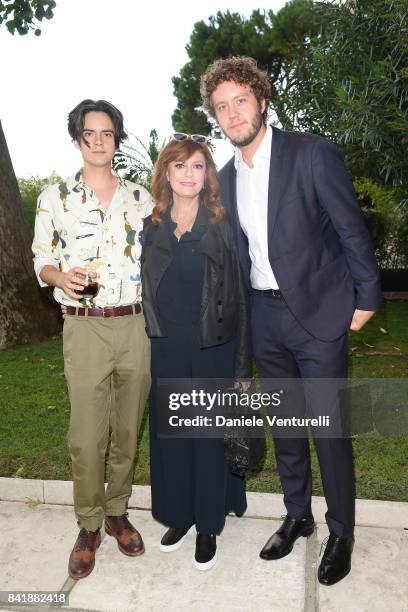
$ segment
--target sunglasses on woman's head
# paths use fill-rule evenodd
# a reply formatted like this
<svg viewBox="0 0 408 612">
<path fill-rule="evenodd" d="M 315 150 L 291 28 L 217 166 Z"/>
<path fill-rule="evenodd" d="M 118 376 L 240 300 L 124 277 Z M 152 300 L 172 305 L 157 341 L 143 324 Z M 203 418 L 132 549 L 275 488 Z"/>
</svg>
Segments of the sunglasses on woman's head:
<svg viewBox="0 0 408 612">
<path fill-rule="evenodd" d="M 191 139 L 196 142 L 200 144 L 206 144 L 208 140 L 208 139 L 205 135 L 197 134 L 189 134 L 178 132 L 174 132 L 176 133 L 173 133 L 171 138 L 177 141 L 183 141 L 187 139 Z"/>
</svg>

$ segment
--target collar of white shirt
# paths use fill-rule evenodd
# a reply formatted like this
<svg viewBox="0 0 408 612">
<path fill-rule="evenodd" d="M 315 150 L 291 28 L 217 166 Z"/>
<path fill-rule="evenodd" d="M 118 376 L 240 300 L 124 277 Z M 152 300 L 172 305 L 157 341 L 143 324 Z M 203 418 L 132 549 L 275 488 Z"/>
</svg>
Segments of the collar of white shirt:
<svg viewBox="0 0 408 612">
<path fill-rule="evenodd" d="M 253 157 L 254 166 L 257 159 L 262 159 L 270 161 L 273 131 L 271 126 L 267 124 L 265 134 L 260 144 Z M 235 158 L 234 162 L 236 170 L 243 168 L 248 168 L 243 159 L 241 150 L 238 146 L 235 149 Z"/>
</svg>

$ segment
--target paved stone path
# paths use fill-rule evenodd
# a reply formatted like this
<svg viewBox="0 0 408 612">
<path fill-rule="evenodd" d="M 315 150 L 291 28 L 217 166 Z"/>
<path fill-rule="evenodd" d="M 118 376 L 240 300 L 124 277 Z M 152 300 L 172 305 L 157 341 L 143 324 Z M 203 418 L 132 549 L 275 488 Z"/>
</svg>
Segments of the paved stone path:
<svg viewBox="0 0 408 612">
<path fill-rule="evenodd" d="M 263 494 L 250 494 L 249 510 L 253 517 L 228 517 L 224 531 L 218 539 L 218 561 L 216 567 L 207 572 L 199 572 L 193 566 L 195 534 L 189 534 L 180 549 L 174 553 L 162 554 L 158 545 L 164 528 L 152 518 L 148 509 L 130 509 L 130 518 L 143 535 L 147 552 L 140 557 L 131 558 L 121 554 L 113 537 L 105 535 L 97 553 L 95 569 L 88 578 L 76 582 L 67 577 L 67 560 L 77 534 L 71 506 L 36 502 L 32 496 L 25 501 L 0 501 L 0 591 L 29 590 L 53 590 L 69 593 L 69 610 L 109 611 L 178 612 L 318 612 L 408 612 L 408 529 L 398 525 L 408 504 L 389 505 L 390 527 L 372 526 L 357 526 L 352 573 L 337 585 L 325 588 L 316 581 L 316 574 L 321 544 L 328 533 L 325 523 L 320 523 L 313 537 L 298 540 L 291 554 L 278 561 L 264 562 L 258 556 L 260 548 L 282 521 L 267 516 L 278 496 Z M 39 611 L 38 607 L 15 608 L 7 604 L 0 604 L 0 610 Z M 384 512 L 371 512 L 372 524 L 384 519 Z M 0 500 L 2 491 L 5 479 L 0 479 Z M 384 508 L 373 502 L 370 508 Z M 260 512 L 263 503 L 264 517 Z M 61 610 L 54 606 L 49 610 Z"/>
</svg>

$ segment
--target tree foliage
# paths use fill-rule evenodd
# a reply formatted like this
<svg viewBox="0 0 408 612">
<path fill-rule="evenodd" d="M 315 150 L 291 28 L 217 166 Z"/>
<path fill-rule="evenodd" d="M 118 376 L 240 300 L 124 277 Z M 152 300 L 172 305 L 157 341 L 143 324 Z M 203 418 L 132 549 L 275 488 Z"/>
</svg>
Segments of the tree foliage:
<svg viewBox="0 0 408 612">
<path fill-rule="evenodd" d="M 333 139 L 341 146 L 349 169 L 355 176 L 368 177 L 381 184 L 399 187 L 403 198 L 407 198 L 408 158 L 406 151 L 408 140 L 408 5 L 406 0 L 326 0 L 314 3 L 310 0 L 292 0 L 277 13 L 255 10 L 247 19 L 236 13 L 218 13 L 207 21 L 195 23 L 187 48 L 189 61 L 173 79 L 174 90 L 178 103 L 173 115 L 173 124 L 176 130 L 205 133 L 218 133 L 200 108 L 199 77 L 214 59 L 236 55 L 248 55 L 256 58 L 259 66 L 267 70 L 272 87 L 271 106 L 284 129 L 297 129 L 314 132 Z"/>
<path fill-rule="evenodd" d="M 379 266 L 383 269 L 408 269 L 408 225 L 406 212 L 400 204 L 399 191 L 392 187 L 381 185 L 368 178 L 356 178 L 353 183 L 368 226 L 372 237 L 376 256 Z"/>
<path fill-rule="evenodd" d="M 150 130 L 149 141 L 146 146 L 137 136 L 130 134 L 131 138 L 131 144 L 122 144 L 120 150 L 116 152 L 113 162 L 113 168 L 121 174 L 124 178 L 135 182 L 150 190 L 153 167 L 164 144 L 159 142 L 157 130 Z"/>
<path fill-rule="evenodd" d="M 320 4 L 316 9 L 319 19 L 324 26 L 321 33 L 310 40 L 306 61 L 302 58 L 295 59 L 292 66 L 292 89 L 284 94 L 287 106 L 292 109 L 292 121 L 296 127 L 331 137 L 341 145 L 349 168 L 355 176 L 369 177 L 381 184 L 389 184 L 406 190 L 408 179 L 408 157 L 406 153 L 408 142 L 408 5 L 406 0 L 349 0 L 345 3 L 329 2 Z"/>
<path fill-rule="evenodd" d="M 216 134 L 216 128 L 208 121 L 204 112 L 200 110 L 201 100 L 199 88 L 201 75 L 213 60 L 235 55 L 246 55 L 256 58 L 259 66 L 267 71 L 272 87 L 272 96 L 274 109 L 282 125 L 289 128 L 292 126 L 287 107 L 280 102 L 281 91 L 291 90 L 290 66 L 294 57 L 302 57 L 307 48 L 307 41 L 319 28 L 312 0 L 293 0 L 277 13 L 254 10 L 248 20 L 238 13 L 220 12 L 209 18 L 208 22 L 202 21 L 196 23 L 186 49 L 190 60 L 182 67 L 178 76 L 174 76 L 172 80 L 178 103 L 172 118 L 175 130 L 207 134 L 213 130 Z"/>
<path fill-rule="evenodd" d="M 10 33 L 13 34 L 17 31 L 18 35 L 26 35 L 31 29 L 37 37 L 42 33 L 36 22 L 40 22 L 44 19 L 51 19 L 54 15 L 53 11 L 57 3 L 53 0 L 0 0 L 0 26 L 4 24 Z"/>
<path fill-rule="evenodd" d="M 17 178 L 18 184 L 27 220 L 32 232 L 34 229 L 35 220 L 37 205 L 37 199 L 43 189 L 49 185 L 62 182 L 63 179 L 57 174 L 54 172 L 47 178 L 41 178 L 37 176 L 32 176 L 25 178 Z"/>
</svg>

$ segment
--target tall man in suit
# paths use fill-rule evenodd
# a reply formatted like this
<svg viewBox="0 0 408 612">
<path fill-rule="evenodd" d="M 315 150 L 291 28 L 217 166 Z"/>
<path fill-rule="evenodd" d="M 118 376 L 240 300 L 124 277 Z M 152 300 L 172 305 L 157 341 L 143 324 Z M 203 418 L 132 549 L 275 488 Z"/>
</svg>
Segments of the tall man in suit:
<svg viewBox="0 0 408 612">
<path fill-rule="evenodd" d="M 371 243 L 353 187 L 336 146 L 332 143 L 312 134 L 281 131 L 266 124 L 271 84 L 252 58 L 232 57 L 215 61 L 201 78 L 201 90 L 204 106 L 236 148 L 234 156 L 220 172 L 224 204 L 229 210 L 236 235 L 240 258 L 251 295 L 253 348 L 256 364 L 261 378 L 341 379 L 347 377 L 348 348 L 347 329 L 358 331 L 381 307 L 382 301 L 378 270 Z M 354 540 L 355 492 L 351 438 L 314 437 L 327 505 L 326 518 L 330 534 L 318 572 L 319 582 L 328 585 L 336 583 L 349 573 Z M 287 514 L 280 528 L 266 543 L 259 555 L 266 560 L 282 558 L 290 553 L 297 538 L 310 535 L 315 528 L 311 508 L 311 472 L 308 439 L 304 437 L 275 437 L 275 450 Z M 337 385 L 328 384 L 324 400 L 335 410 L 339 402 Z"/>
</svg>

